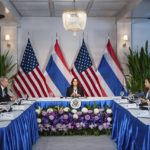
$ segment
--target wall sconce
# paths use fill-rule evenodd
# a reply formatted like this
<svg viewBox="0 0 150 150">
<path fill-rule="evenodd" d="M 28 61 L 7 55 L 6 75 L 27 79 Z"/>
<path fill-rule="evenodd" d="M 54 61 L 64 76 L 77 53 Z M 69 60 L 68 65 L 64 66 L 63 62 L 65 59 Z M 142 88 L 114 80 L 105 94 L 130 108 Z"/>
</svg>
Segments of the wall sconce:
<svg viewBox="0 0 150 150">
<path fill-rule="evenodd" d="M 7 47 L 10 47 L 11 46 L 10 39 L 10 35 L 8 34 L 5 35 L 5 39 L 7 42 Z"/>
<path fill-rule="evenodd" d="M 9 9 L 7 8 L 5 8 L 5 13 L 8 14 L 9 13 Z"/>
<path fill-rule="evenodd" d="M 124 47 L 126 47 L 126 43 L 128 40 L 128 35 L 123 35 L 123 41 L 124 41 L 122 45 Z"/>
</svg>

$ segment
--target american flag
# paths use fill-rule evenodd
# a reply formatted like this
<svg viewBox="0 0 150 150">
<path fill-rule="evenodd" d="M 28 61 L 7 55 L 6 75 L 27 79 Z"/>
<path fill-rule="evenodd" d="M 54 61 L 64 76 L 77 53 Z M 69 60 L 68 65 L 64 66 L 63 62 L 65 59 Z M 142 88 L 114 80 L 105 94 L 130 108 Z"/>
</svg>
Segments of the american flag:
<svg viewBox="0 0 150 150">
<path fill-rule="evenodd" d="M 29 97 L 47 97 L 49 96 L 48 91 L 49 89 L 46 83 L 45 77 L 43 75 L 40 69 L 39 68 L 39 64 L 37 60 L 29 39 L 28 38 L 28 42 L 24 53 L 20 67 L 18 71 L 18 74 L 15 76 L 14 81 L 13 87 L 19 97 L 24 97 L 24 95 L 27 95 Z"/>
<path fill-rule="evenodd" d="M 92 62 L 87 49 L 85 44 L 84 39 L 80 50 L 73 67 L 71 70 L 71 72 L 73 76 L 78 78 L 80 83 L 80 87 L 81 86 L 83 87 L 85 96 L 90 96 L 94 97 L 101 96 L 101 87 L 99 83 L 98 78 L 96 74 L 95 70 L 92 64 Z"/>
</svg>

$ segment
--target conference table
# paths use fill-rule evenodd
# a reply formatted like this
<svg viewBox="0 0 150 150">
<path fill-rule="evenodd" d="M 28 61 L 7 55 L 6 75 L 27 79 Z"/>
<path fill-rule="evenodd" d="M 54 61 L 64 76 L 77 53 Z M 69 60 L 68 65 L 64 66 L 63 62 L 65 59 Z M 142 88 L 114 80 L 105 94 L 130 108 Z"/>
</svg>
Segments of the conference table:
<svg viewBox="0 0 150 150">
<path fill-rule="evenodd" d="M 89 97 L 87 98 L 81 98 L 81 108 L 85 105 L 93 105 L 93 101 L 97 105 L 98 105 L 102 108 L 106 104 L 112 108 L 113 116 L 112 132 L 111 137 L 116 143 L 117 150 L 150 150 L 150 114 L 149 110 L 140 110 L 136 104 L 131 104 L 125 99 L 121 99 L 121 97 L 106 97 L 108 98 L 100 97 Z M 59 105 L 66 106 L 69 104 L 71 99 L 65 98 L 33 98 L 26 101 L 22 101 L 22 104 L 17 106 L 12 105 L 13 112 L 5 112 L 0 114 L 0 150 L 31 150 L 33 144 L 35 144 L 39 137 L 37 120 L 35 111 L 39 106 L 43 108 L 47 108 L 51 105 L 55 106 Z"/>
</svg>

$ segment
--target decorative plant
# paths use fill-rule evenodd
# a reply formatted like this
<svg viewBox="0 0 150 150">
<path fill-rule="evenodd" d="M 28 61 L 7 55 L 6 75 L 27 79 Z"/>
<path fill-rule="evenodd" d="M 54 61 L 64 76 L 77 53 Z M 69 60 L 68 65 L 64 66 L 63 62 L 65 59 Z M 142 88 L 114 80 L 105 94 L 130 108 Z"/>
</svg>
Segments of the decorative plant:
<svg viewBox="0 0 150 150">
<path fill-rule="evenodd" d="M 17 64 L 13 64 L 12 57 L 13 56 L 9 56 L 9 51 L 4 54 L 0 54 L 0 78 L 2 76 L 6 76 L 13 70 L 16 65 Z M 15 74 L 13 75 L 9 78 L 10 80 L 13 79 L 14 75 L 15 76 Z"/>
<path fill-rule="evenodd" d="M 134 51 L 130 48 L 129 47 L 130 54 L 128 56 L 128 64 L 127 64 L 129 71 L 129 75 L 126 75 L 127 81 L 126 79 L 126 83 L 128 91 L 132 92 L 133 93 L 140 92 L 144 90 L 144 84 L 145 78 L 150 77 L 150 55 L 148 51 L 148 41 L 146 41 L 145 48 L 143 47 L 142 46 L 140 51 Z"/>
<path fill-rule="evenodd" d="M 51 106 L 51 105 L 46 109 L 44 109 L 39 106 L 36 110 L 37 119 L 39 132 L 40 135 L 48 136 L 49 134 L 50 136 L 57 135 L 61 136 L 68 135 L 95 135 L 97 136 L 102 134 L 106 134 L 110 135 L 111 134 L 112 124 L 112 111 L 111 107 L 107 107 L 106 105 L 102 108 L 98 106 L 94 107 L 89 106 L 85 106 L 76 110 L 77 109 L 72 109 L 69 105 L 65 107 L 61 106 Z"/>
</svg>

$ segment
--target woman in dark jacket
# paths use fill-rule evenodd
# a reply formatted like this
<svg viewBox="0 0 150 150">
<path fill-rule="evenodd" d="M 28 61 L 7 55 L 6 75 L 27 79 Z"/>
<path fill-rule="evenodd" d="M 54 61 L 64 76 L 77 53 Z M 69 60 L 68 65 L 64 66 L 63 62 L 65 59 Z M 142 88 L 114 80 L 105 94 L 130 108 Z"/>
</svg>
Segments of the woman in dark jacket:
<svg viewBox="0 0 150 150">
<path fill-rule="evenodd" d="M 148 104 L 149 106 L 150 104 L 150 77 L 149 77 L 145 79 L 145 91 L 144 91 L 140 93 L 133 94 L 134 97 L 145 97 L 145 99 L 142 98 L 141 101 Z"/>
<path fill-rule="evenodd" d="M 68 89 L 67 87 L 66 97 L 84 97 L 84 95 L 83 88 L 79 86 L 79 80 L 77 78 L 73 78 L 71 84 L 71 85 Z"/>
</svg>

